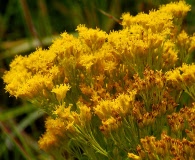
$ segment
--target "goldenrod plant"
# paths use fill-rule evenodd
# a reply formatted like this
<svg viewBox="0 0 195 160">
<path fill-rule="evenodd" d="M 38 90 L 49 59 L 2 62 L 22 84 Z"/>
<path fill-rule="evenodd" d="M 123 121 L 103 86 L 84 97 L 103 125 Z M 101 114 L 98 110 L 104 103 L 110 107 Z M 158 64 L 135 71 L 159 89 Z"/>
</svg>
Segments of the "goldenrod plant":
<svg viewBox="0 0 195 160">
<path fill-rule="evenodd" d="M 5 73 L 3 77 L 6 91 L 17 98 L 21 98 L 29 101 L 36 105 L 47 113 L 48 117 L 45 123 L 46 130 L 38 142 L 41 149 L 50 154 L 56 159 L 72 159 L 76 158 L 82 160 L 88 159 L 95 160 L 122 160 L 126 159 L 143 160 L 148 160 L 161 159 L 166 160 L 173 159 L 190 160 L 195 159 L 195 64 L 192 63 L 193 53 L 195 49 L 195 35 L 189 35 L 182 29 L 182 21 L 191 7 L 185 1 L 181 0 L 164 5 L 157 10 L 152 10 L 148 14 L 143 13 L 133 16 L 129 13 L 123 13 L 121 20 L 122 30 L 107 33 L 97 28 L 96 29 L 88 28 L 84 25 L 79 25 L 76 30 L 78 33 L 78 38 L 66 33 L 61 34 L 61 38 L 55 39 L 49 49 L 38 49 L 33 53 L 28 56 L 18 56 L 10 63 L 10 70 Z M 188 96 L 188 103 L 185 104 L 184 97 Z"/>
</svg>

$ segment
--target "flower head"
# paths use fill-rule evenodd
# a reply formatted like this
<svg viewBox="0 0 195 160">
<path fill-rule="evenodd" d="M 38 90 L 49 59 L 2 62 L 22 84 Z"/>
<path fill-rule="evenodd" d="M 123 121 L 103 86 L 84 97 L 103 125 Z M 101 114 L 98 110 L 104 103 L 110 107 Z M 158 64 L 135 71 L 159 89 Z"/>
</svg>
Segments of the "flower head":
<svg viewBox="0 0 195 160">
<path fill-rule="evenodd" d="M 66 96 L 67 91 L 70 89 L 70 86 L 66 84 L 61 84 L 56 86 L 52 89 L 53 90 L 50 92 L 54 92 L 56 94 L 56 98 L 59 102 L 63 102 L 63 100 Z"/>
</svg>

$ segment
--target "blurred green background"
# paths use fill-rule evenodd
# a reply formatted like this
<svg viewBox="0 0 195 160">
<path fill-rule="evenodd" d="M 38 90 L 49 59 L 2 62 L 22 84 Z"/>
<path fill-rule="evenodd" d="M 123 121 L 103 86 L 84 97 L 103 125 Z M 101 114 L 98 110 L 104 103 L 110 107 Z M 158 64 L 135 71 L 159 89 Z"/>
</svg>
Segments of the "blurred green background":
<svg viewBox="0 0 195 160">
<path fill-rule="evenodd" d="M 133 15 L 135 15 L 139 12 L 147 12 L 151 9 L 156 9 L 159 5 L 168 3 L 171 0 L 0 0 L 0 76 L 2 77 L 4 71 L 9 70 L 9 64 L 17 54 L 27 55 L 39 47 L 47 48 L 52 42 L 52 40 L 59 36 L 59 34 L 65 31 L 76 36 L 75 30 L 78 24 L 84 24 L 88 27 L 96 28 L 97 27 L 109 33 L 110 30 L 117 30 L 123 28 L 119 25 L 121 14 L 125 12 L 129 12 Z M 0 79 L 0 160 L 6 160 L 11 159 L 18 160 L 28 159 L 35 160 L 48 160 L 53 158 L 39 150 L 37 143 L 38 139 L 44 131 L 44 120 L 46 115 L 36 107 L 29 103 L 13 97 L 9 97 L 9 94 L 4 92 L 4 85 L 2 79 Z M 183 26 L 191 35 L 195 30 L 195 22 L 194 18 L 195 14 L 195 0 L 187 0 L 187 3 L 192 5 L 192 10 L 185 19 Z"/>
</svg>

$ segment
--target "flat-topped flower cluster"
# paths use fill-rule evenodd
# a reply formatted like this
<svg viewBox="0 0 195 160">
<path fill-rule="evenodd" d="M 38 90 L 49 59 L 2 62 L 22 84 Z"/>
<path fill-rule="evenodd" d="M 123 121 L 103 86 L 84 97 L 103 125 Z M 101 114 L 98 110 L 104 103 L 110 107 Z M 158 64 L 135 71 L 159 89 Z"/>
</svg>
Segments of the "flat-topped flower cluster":
<svg viewBox="0 0 195 160">
<path fill-rule="evenodd" d="M 79 159 L 105 160 L 118 159 L 133 159 L 137 160 L 154 159 L 195 159 L 195 64 L 191 63 L 192 56 L 195 50 L 195 35 L 189 36 L 182 28 L 182 22 L 190 8 L 184 1 L 180 1 L 161 6 L 158 10 L 152 10 L 147 14 L 143 13 L 133 16 L 128 13 L 122 14 L 122 23 L 123 29 L 118 31 L 112 31 L 108 34 L 98 28 L 94 29 L 88 28 L 83 25 L 77 26 L 78 37 L 75 37 L 65 32 L 57 39 L 53 43 L 48 49 L 44 50 L 40 48 L 28 56 L 17 56 L 10 65 L 10 70 L 6 72 L 3 78 L 6 85 L 5 89 L 13 96 L 28 100 L 35 104 L 45 111 L 48 115 L 46 122 L 46 131 L 39 140 L 39 147 L 52 155 L 56 159 L 66 159 L 71 157 L 75 157 Z M 188 96 L 189 102 L 188 106 L 183 106 L 184 100 L 183 95 Z"/>
</svg>

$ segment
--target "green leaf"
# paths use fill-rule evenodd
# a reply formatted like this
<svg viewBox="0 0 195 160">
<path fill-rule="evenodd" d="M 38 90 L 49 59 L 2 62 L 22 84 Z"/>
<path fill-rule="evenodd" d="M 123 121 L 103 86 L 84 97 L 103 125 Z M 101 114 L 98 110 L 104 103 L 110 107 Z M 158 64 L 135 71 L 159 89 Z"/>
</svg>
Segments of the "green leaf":
<svg viewBox="0 0 195 160">
<path fill-rule="evenodd" d="M 32 112 L 37 108 L 31 104 L 27 103 L 23 105 L 15 108 L 4 111 L 0 113 L 0 121 L 5 121 L 12 118 L 19 116 L 26 113 Z"/>
</svg>

